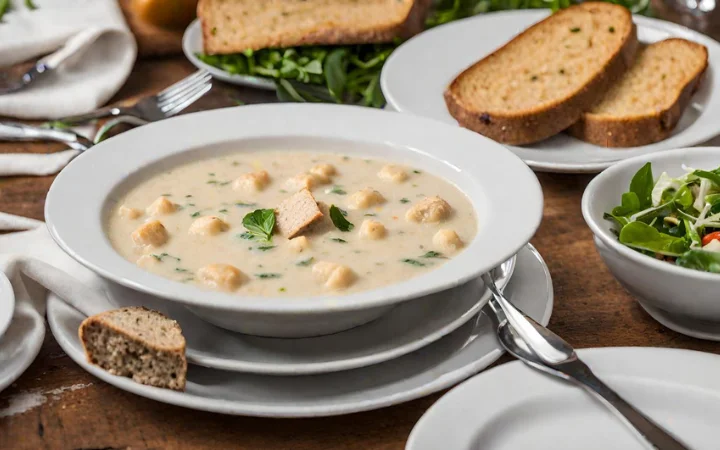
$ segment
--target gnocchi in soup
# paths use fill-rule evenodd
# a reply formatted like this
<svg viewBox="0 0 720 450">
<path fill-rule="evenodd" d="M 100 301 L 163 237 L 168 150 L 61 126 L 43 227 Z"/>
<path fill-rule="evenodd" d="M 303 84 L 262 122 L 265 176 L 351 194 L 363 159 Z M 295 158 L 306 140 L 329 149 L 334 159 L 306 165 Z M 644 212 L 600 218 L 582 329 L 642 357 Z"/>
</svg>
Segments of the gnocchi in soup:
<svg viewBox="0 0 720 450">
<path fill-rule="evenodd" d="M 385 161 L 325 153 L 264 151 L 244 153 L 192 162 L 146 179 L 121 197 L 112 209 L 107 224 L 107 232 L 112 245 L 122 256 L 146 270 L 170 279 L 211 289 L 255 296 L 305 296 L 352 293 L 403 281 L 437 268 L 463 250 L 476 234 L 477 220 L 469 199 L 452 184 L 431 174 Z"/>
</svg>

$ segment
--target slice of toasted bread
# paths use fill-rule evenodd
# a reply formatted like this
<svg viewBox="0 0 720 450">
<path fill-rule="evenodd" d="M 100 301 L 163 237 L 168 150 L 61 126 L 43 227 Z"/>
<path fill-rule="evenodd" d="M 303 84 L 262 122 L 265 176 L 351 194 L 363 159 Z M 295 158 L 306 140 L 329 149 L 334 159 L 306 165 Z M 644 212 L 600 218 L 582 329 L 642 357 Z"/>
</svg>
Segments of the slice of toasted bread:
<svg viewBox="0 0 720 450">
<path fill-rule="evenodd" d="M 129 377 L 137 382 L 153 386 L 178 390 L 184 390 L 186 382 L 187 364 L 185 353 L 186 349 L 186 342 L 178 323 L 158 312 L 141 307 L 128 307 L 102 313 L 89 317 L 82 322 L 79 328 L 79 336 L 85 350 L 87 361 L 115 375 Z"/>
<path fill-rule="evenodd" d="M 298 235 L 310 225 L 324 216 L 311 192 L 306 188 L 299 191 L 281 202 L 276 209 L 276 226 L 282 235 L 290 239 Z"/>
<path fill-rule="evenodd" d="M 606 147 L 630 147 L 650 144 L 667 138 L 678 123 L 694 92 L 698 89 L 708 64 L 708 52 L 704 46 L 684 39 L 674 38 L 648 45 L 640 49 L 635 63 L 631 68 L 608 92 L 599 103 L 583 115 L 581 120 L 568 129 L 570 134 L 590 143 Z"/>
<path fill-rule="evenodd" d="M 463 126 L 503 143 L 520 145 L 534 143 L 556 134 L 578 121 L 582 114 L 599 101 L 612 83 L 618 79 L 632 63 L 638 45 L 636 31 L 630 12 L 624 7 L 608 3 L 586 2 L 560 11 L 526 30 L 501 48 L 464 71 L 450 84 L 445 93 L 445 100 L 450 113 Z"/>
<path fill-rule="evenodd" d="M 422 31 L 431 0 L 214 0 L 199 0 L 198 15 L 202 23 L 204 50 L 210 54 L 225 54 L 274 47 L 285 47 L 305 45 L 330 45 L 392 42 L 394 38 L 407 38 Z"/>
</svg>

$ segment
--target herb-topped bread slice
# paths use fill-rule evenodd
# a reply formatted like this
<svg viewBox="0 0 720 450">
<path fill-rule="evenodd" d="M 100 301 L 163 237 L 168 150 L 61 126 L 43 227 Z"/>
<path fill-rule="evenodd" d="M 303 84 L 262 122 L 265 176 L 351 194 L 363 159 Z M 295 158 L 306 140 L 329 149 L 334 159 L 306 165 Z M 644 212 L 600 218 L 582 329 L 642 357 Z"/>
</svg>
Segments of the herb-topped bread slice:
<svg viewBox="0 0 720 450">
<path fill-rule="evenodd" d="M 620 81 L 613 86 L 600 102 L 582 116 L 581 120 L 569 129 L 570 134 L 588 142 L 605 147 L 630 147 L 650 144 L 667 138 L 678 123 L 693 94 L 698 88 L 708 64 L 708 51 L 703 45 L 682 39 L 673 38 L 646 46 L 640 49 L 636 62 Z"/>
<path fill-rule="evenodd" d="M 184 390 L 186 382 L 187 365 L 185 353 L 186 349 L 186 342 L 178 323 L 158 312 L 141 307 L 128 307 L 97 314 L 84 320 L 79 329 L 79 336 L 84 348 L 88 362 L 98 366 L 112 374 L 131 378 L 137 382 L 153 386 L 178 390 Z"/>
<path fill-rule="evenodd" d="M 208 54 L 226 54 L 275 47 L 288 47 L 304 45 L 330 45 L 392 42 L 396 38 L 407 38 L 422 31 L 431 0 L 209 0 L 201 0 L 198 4 L 198 16 L 202 22 L 204 49 Z"/>
<path fill-rule="evenodd" d="M 629 11 L 624 7 L 608 3 L 587 2 L 560 11 L 529 28 L 502 47 L 464 71 L 450 85 L 444 94 L 448 110 L 460 125 L 503 143 L 520 145 L 533 143 L 557 134 L 579 120 L 582 114 L 600 100 L 611 84 L 617 80 L 632 63 L 637 47 L 636 29 Z"/>
</svg>

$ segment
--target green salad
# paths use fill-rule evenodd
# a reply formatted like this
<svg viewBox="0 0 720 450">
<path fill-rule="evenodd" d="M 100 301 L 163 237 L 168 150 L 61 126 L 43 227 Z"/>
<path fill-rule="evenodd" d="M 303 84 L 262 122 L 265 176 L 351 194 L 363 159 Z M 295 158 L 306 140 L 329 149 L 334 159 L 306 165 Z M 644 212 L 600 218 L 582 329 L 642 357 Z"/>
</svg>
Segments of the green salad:
<svg viewBox="0 0 720 450">
<path fill-rule="evenodd" d="M 251 51 L 228 55 L 212 55 L 200 53 L 196 55 L 204 63 L 218 68 L 230 74 L 255 76 L 272 79 L 275 83 L 278 98 L 283 101 L 306 102 L 331 102 L 355 104 L 381 108 L 386 104 L 379 84 L 380 74 L 384 63 L 391 53 L 402 41 L 389 44 L 372 44 L 341 46 L 313 46 Z M 477 14 L 494 11 L 524 9 L 548 8 L 554 11 L 571 6 L 574 2 L 570 0 L 436 0 L 426 22 L 426 29 Z M 649 14 L 649 0 L 608 0 L 626 7 L 634 13 Z"/>
<path fill-rule="evenodd" d="M 720 273 L 720 167 L 713 170 L 699 170 L 682 166 L 686 173 L 676 179 L 664 172 L 656 180 L 653 176 L 651 164 L 647 163 L 634 175 L 628 191 L 622 195 L 621 204 L 603 215 L 605 219 L 613 221 L 618 238 L 621 243 L 644 254 L 688 268 L 707 272 Z"/>
</svg>

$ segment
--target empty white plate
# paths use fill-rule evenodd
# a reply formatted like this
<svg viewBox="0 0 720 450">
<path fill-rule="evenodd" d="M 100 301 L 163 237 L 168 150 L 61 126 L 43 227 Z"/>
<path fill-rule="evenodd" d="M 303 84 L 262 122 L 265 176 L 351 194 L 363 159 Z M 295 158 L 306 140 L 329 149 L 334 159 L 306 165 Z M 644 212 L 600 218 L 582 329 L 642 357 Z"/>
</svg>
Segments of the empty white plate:
<svg viewBox="0 0 720 450">
<path fill-rule="evenodd" d="M 196 68 L 207 70 L 214 78 L 233 84 L 269 90 L 275 90 L 275 85 L 273 80 L 254 76 L 229 73 L 218 68 L 205 63 L 195 55 L 203 52 L 203 41 L 201 24 L 198 18 L 189 25 L 184 34 L 182 45 L 184 54 Z"/>
<path fill-rule="evenodd" d="M 444 90 L 459 73 L 498 48 L 528 27 L 546 17 L 550 12 L 541 10 L 520 10 L 485 14 L 444 25 L 425 32 L 409 40 L 394 51 L 383 67 L 381 86 L 389 105 L 397 111 L 433 118 L 451 124 L 457 123 L 447 110 L 443 97 Z M 652 152 L 696 145 L 707 141 L 720 133 L 720 44 L 711 38 L 676 24 L 635 15 L 639 40 L 649 43 L 673 37 L 685 38 L 705 45 L 709 53 L 709 66 L 702 84 L 672 135 L 668 139 L 654 144 L 626 149 L 609 149 L 593 145 L 563 134 L 531 146 L 506 146 L 535 170 L 576 173 L 601 171 L 620 160 Z"/>
<path fill-rule="evenodd" d="M 161 311 L 179 322 L 187 341 L 187 355 L 190 362 L 207 367 L 233 371 L 282 375 L 296 375 L 340 371 L 375 364 L 404 355 L 427 345 L 452 332 L 474 317 L 488 301 L 489 295 L 481 280 L 477 279 L 459 287 L 402 303 L 375 321 L 341 333 L 310 338 L 289 339 L 258 337 L 231 332 L 214 326 L 202 320 L 184 307 L 111 283 L 105 287 L 111 300 L 117 307 L 141 305 Z"/>
<path fill-rule="evenodd" d="M 112 375 L 97 367 L 87 363 L 77 331 L 84 316 L 52 295 L 48 302 L 48 320 L 54 335 L 62 348 L 73 360 L 90 373 L 106 382 L 126 391 L 162 402 L 196 409 L 229 414 L 274 417 L 307 417 L 336 415 L 380 408 L 422 397 L 450 386 L 487 367 L 502 354 L 489 319 L 483 315 L 434 343 L 408 355 L 379 364 L 352 370 L 326 374 L 299 376 L 273 376 L 229 372 L 190 365 L 186 392 L 179 392 L 142 385 L 127 378 Z M 547 267 L 535 250 L 529 246 L 518 253 L 517 269 L 505 292 L 515 304 L 541 323 L 546 324 L 550 317 L 553 301 L 552 283 Z"/>
<path fill-rule="evenodd" d="M 645 448 L 610 411 L 576 386 L 541 373 L 517 361 L 493 369 L 474 378 L 452 390 L 432 406 L 415 426 L 407 443 L 406 450 L 435 450 L 444 448 L 456 450 L 485 449 L 498 450 L 523 449 L 574 450 L 641 449 Z M 695 450 L 718 448 L 717 424 L 720 419 L 720 356 L 687 350 L 652 348 L 602 348 L 581 350 L 579 354 L 598 376 L 630 402 Z"/>
</svg>

